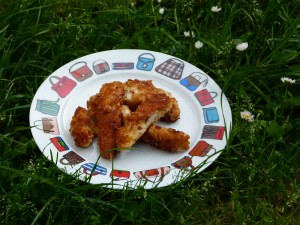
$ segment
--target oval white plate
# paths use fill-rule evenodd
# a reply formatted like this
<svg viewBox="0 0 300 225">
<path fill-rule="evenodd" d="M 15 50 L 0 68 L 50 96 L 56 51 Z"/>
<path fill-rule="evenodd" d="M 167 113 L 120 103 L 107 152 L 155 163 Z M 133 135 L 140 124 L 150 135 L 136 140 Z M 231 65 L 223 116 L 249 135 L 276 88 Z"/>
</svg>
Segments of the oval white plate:
<svg viewBox="0 0 300 225">
<path fill-rule="evenodd" d="M 225 96 L 218 85 L 203 71 L 185 61 L 169 55 L 146 50 L 112 50 L 92 54 L 76 59 L 61 67 L 50 75 L 39 88 L 32 101 L 30 112 L 30 123 L 33 136 L 39 148 L 48 159 L 53 161 L 61 169 L 79 179 L 95 184 L 104 184 L 108 187 L 120 189 L 125 187 L 134 188 L 141 185 L 148 189 L 150 188 L 167 186 L 184 178 L 193 171 L 199 173 L 209 166 L 220 155 L 226 144 L 232 121 L 231 109 Z M 178 101 L 181 111 L 181 118 L 174 123 L 167 123 L 159 122 L 160 126 L 169 127 L 183 131 L 190 135 L 190 148 L 183 152 L 171 153 L 156 149 L 144 143 L 136 143 L 132 150 L 125 151 L 120 154 L 112 161 L 100 157 L 96 139 L 89 148 L 81 148 L 76 146 L 69 132 L 70 122 L 75 110 L 79 106 L 85 107 L 88 99 L 99 91 L 102 85 L 109 82 L 118 81 L 124 82 L 129 79 L 151 80 L 155 86 L 171 92 Z"/>
</svg>

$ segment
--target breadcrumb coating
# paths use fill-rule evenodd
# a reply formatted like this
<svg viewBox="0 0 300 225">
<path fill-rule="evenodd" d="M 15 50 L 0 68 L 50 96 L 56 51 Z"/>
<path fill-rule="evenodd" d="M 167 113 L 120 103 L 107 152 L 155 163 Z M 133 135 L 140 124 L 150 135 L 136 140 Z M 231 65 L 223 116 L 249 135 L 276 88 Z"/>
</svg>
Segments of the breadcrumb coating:
<svg viewBox="0 0 300 225">
<path fill-rule="evenodd" d="M 71 134 L 73 137 L 76 145 L 82 147 L 88 147 L 93 140 L 94 136 L 93 128 L 93 123 L 91 119 L 88 111 L 84 108 L 79 106 L 75 111 L 75 112 L 72 118 L 70 126 L 70 130 Z"/>
<path fill-rule="evenodd" d="M 139 139 L 157 148 L 171 152 L 188 150 L 189 146 L 189 135 L 171 128 L 165 128 L 154 124 L 159 120 L 174 122 L 180 118 L 180 109 L 177 100 L 168 92 L 162 89 L 155 87 L 150 80 L 143 81 L 135 79 L 124 82 L 113 82 L 104 84 L 98 93 L 90 97 L 87 103 L 87 109 L 79 106 L 72 117 L 70 131 L 74 139 L 76 145 L 83 147 L 88 147 L 96 135 L 98 138 L 98 146 L 100 150 L 100 155 L 104 158 L 111 160 L 116 157 L 120 149 L 127 148 L 131 148 Z"/>
</svg>

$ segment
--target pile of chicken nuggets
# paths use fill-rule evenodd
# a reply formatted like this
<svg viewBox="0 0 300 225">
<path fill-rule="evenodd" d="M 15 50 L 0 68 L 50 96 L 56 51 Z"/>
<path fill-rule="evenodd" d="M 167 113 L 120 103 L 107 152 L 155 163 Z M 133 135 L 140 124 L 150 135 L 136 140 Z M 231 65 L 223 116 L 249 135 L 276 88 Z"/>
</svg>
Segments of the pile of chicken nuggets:
<svg viewBox="0 0 300 225">
<path fill-rule="evenodd" d="M 182 131 L 178 131 L 172 128 L 167 128 L 159 126 L 155 124 L 158 120 L 169 122 L 176 122 L 180 117 L 180 109 L 177 100 L 168 92 L 153 85 L 151 80 L 139 80 L 135 79 L 124 82 L 117 81 L 104 84 L 98 93 L 90 97 L 87 103 L 87 109 L 80 106 L 76 109 L 71 121 L 70 130 L 76 145 L 82 147 L 88 147 L 96 136 L 98 139 L 98 146 L 102 157 L 111 160 L 123 149 L 130 149 L 139 139 L 159 149 L 171 152 L 184 151 L 189 148 L 189 135 Z"/>
</svg>

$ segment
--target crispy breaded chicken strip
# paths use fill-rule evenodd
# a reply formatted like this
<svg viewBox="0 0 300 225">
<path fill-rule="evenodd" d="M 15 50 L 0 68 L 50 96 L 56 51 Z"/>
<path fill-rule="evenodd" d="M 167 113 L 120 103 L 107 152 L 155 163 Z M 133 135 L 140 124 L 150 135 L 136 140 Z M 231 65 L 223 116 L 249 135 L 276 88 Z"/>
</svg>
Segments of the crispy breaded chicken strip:
<svg viewBox="0 0 300 225">
<path fill-rule="evenodd" d="M 124 91 L 125 89 L 124 101 L 123 103 L 128 106 L 129 106 L 131 110 L 136 110 L 139 104 L 146 101 L 154 92 L 155 90 L 156 89 L 151 80 L 147 80 L 145 81 L 134 79 L 136 80 L 131 80 L 129 79 L 125 84 Z"/>
<path fill-rule="evenodd" d="M 93 122 L 90 116 L 88 111 L 84 108 L 79 106 L 75 111 L 75 112 L 72 118 L 70 126 L 70 130 L 71 134 L 73 137 L 76 145 L 82 147 L 88 147 L 93 140 L 94 136 L 93 127 Z"/>
<path fill-rule="evenodd" d="M 189 140 L 190 136 L 182 131 L 178 131 L 174 129 L 170 128 L 165 128 L 154 124 L 153 123 L 141 137 L 140 139 L 145 142 L 159 149 L 165 150 L 171 152 L 184 151 L 188 149 L 189 147 Z M 129 116 L 131 115 L 131 111 L 129 107 L 127 105 L 123 105 L 122 108 L 122 113 L 123 121 L 126 121 Z"/>
<path fill-rule="evenodd" d="M 167 96 L 171 98 L 172 103 L 172 107 L 171 108 L 162 118 L 162 120 L 173 122 L 179 119 L 180 117 L 180 108 L 179 108 L 177 100 L 172 96 L 172 94 L 162 89 L 158 88 L 157 88 L 153 85 L 151 80 L 147 80 L 145 81 L 134 79 L 136 80 L 128 80 L 125 84 L 125 89 L 124 104 L 129 106 L 131 110 L 135 110 L 137 107 L 142 102 L 146 101 L 146 100 L 151 94 L 156 93 L 166 94 Z"/>
<path fill-rule="evenodd" d="M 103 85 L 99 93 L 91 97 L 87 104 L 89 110 L 91 114 L 95 121 L 95 130 L 98 135 L 98 144 L 100 151 L 101 157 L 112 160 L 117 154 L 119 152 L 115 149 L 117 146 L 116 140 L 117 130 L 121 127 L 122 123 L 121 105 L 123 104 L 124 88 L 124 84 L 121 82 L 111 82 Z"/>
<path fill-rule="evenodd" d="M 153 146 L 159 149 L 165 150 L 169 152 L 186 151 L 189 147 L 189 135 L 181 131 L 178 131 L 174 129 L 170 128 L 164 128 L 157 125 L 151 125 L 141 138 L 144 142 L 148 143 Z"/>
<path fill-rule="evenodd" d="M 88 147 L 92 141 L 95 135 L 98 136 L 98 144 L 101 156 L 107 159 L 112 159 L 116 156 L 118 152 L 115 148 L 131 148 L 134 143 L 140 138 L 144 141 L 158 148 L 173 152 L 187 149 L 189 145 L 189 136 L 183 132 L 177 131 L 170 128 L 163 128 L 153 124 L 158 120 L 163 118 L 168 121 L 176 121 L 180 115 L 180 110 L 176 99 L 168 92 L 153 86 L 152 81 L 129 80 L 125 83 L 119 82 L 115 82 L 104 84 L 98 93 L 90 98 L 87 103 L 88 110 L 81 107 L 77 108 L 71 122 L 70 130 L 77 146 Z"/>
<path fill-rule="evenodd" d="M 87 101 L 87 105 L 88 111 L 90 115 L 91 119 L 93 122 L 93 128 L 92 126 L 93 131 L 96 136 L 98 135 L 98 127 L 96 125 L 96 121 L 97 113 L 99 110 L 99 106 L 97 105 L 98 99 L 100 96 L 100 94 L 98 93 L 95 95 L 91 96 L 89 100 Z"/>
<path fill-rule="evenodd" d="M 169 122 L 173 122 L 177 121 L 180 117 L 180 113 L 181 113 L 177 100 L 175 99 L 171 93 L 159 88 L 157 88 L 157 89 L 159 93 L 163 93 L 169 96 L 172 100 L 173 101 L 171 109 L 162 117 L 162 120 Z"/>
<path fill-rule="evenodd" d="M 148 93 L 146 98 L 144 102 L 140 103 L 135 111 L 131 112 L 124 122 L 124 125 L 118 129 L 116 138 L 117 146 L 120 148 L 131 148 L 133 144 L 135 144 L 138 139 L 144 134 L 149 127 L 151 125 L 164 116 L 167 111 L 169 111 L 172 106 L 172 102 L 171 98 L 164 94 L 160 93 Z"/>
</svg>

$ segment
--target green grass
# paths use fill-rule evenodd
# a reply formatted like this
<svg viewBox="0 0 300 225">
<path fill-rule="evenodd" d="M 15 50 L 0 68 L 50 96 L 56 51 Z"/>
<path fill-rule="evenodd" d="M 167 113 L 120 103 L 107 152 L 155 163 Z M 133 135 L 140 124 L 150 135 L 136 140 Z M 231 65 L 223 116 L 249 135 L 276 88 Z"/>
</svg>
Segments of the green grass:
<svg viewBox="0 0 300 225">
<path fill-rule="evenodd" d="M 92 1 L 58 0 L 24 0 L 8 1 L 0 0 L 0 155 L 0 224 L 279 224 L 300 224 L 300 140 L 300 96 L 299 19 L 300 5 L 298 0 L 245 1 L 162 0 L 160 4 L 154 0 L 136 0 L 133 7 L 129 1 L 115 0 Z M 61 171 L 44 157 L 36 145 L 31 135 L 29 123 L 29 109 L 32 99 L 40 84 L 55 70 L 69 61 L 94 52 L 123 48 L 146 49 L 170 54 L 183 59 L 206 71 L 222 88 L 230 103 L 233 115 L 233 127 L 227 147 L 216 161 L 202 173 L 176 185 L 147 191 L 143 189 L 117 191 L 104 188 L 100 185 L 90 185 L 77 180 Z M 241 119 L 240 112 L 249 109 L 256 117 L 252 123 Z M 249 42 L 248 50 L 240 52 L 235 49 L 236 43 Z M 285 85 L 279 79 L 284 76 L 297 80 L 295 84 Z M 184 37 L 183 31 L 193 31 L 196 37 Z M 199 40 L 205 45 L 197 50 L 193 44 Z M 212 12 L 211 7 L 217 5 L 223 9 L 217 13 Z M 159 14 L 160 7 L 166 8 L 163 15 Z"/>
</svg>

